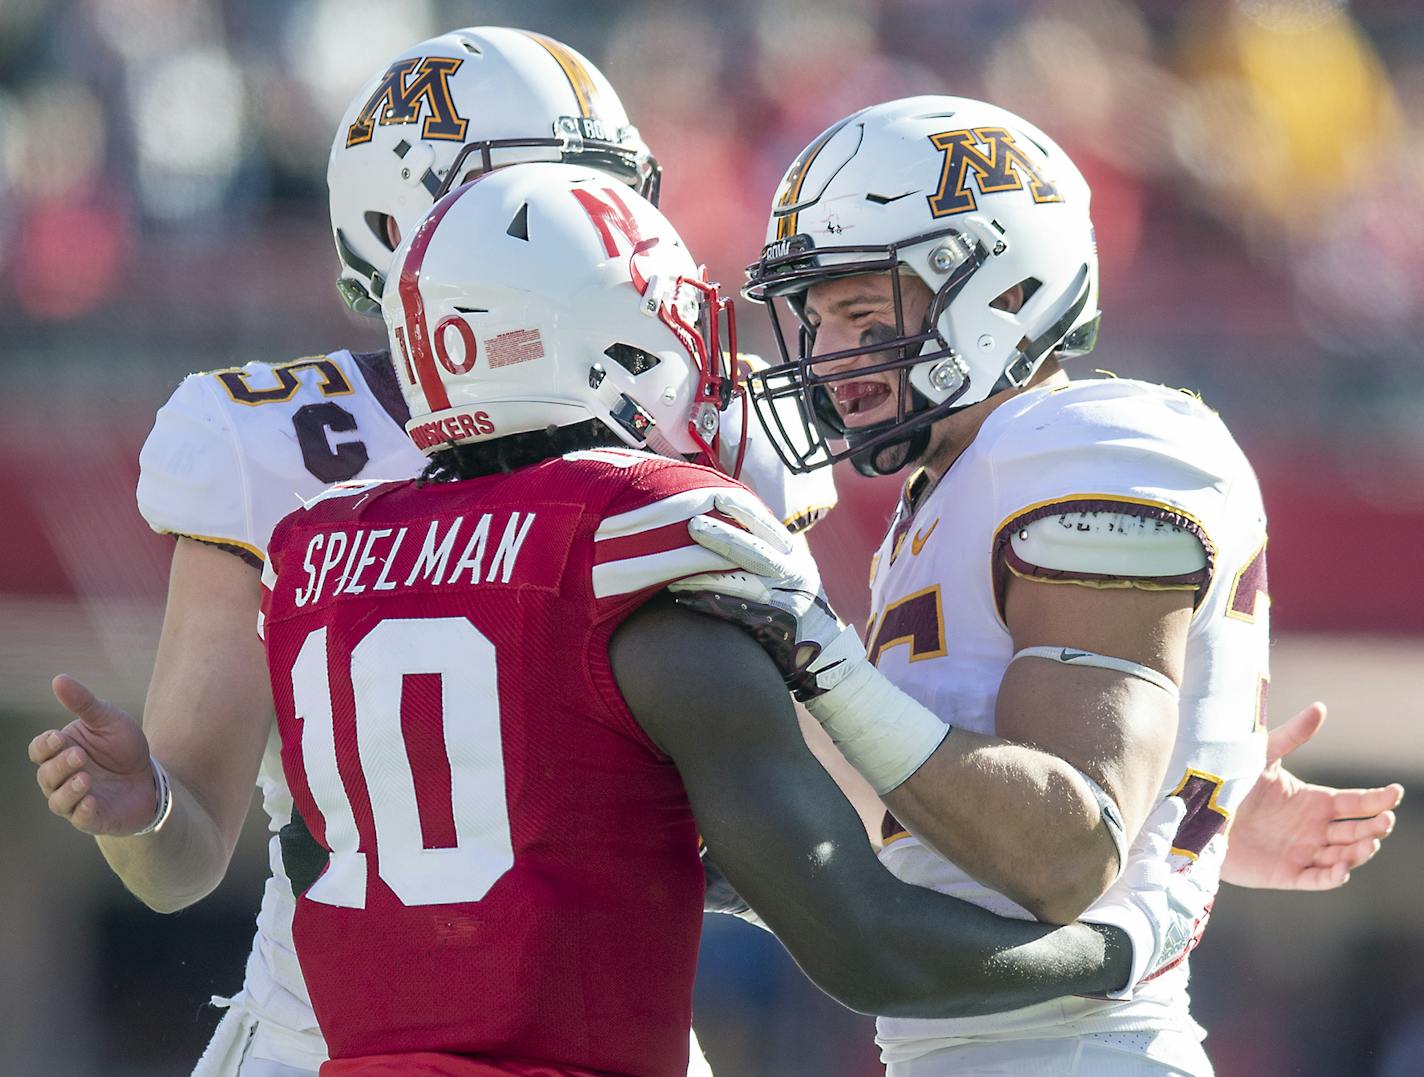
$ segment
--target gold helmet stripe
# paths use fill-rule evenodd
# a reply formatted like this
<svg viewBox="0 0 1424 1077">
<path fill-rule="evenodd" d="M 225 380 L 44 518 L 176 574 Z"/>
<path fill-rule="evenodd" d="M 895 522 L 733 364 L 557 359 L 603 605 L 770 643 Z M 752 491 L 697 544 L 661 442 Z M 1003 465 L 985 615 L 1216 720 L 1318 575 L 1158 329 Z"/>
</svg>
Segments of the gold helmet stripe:
<svg viewBox="0 0 1424 1077">
<path fill-rule="evenodd" d="M 780 211 L 797 203 L 806 177 L 817 156 L 829 142 L 854 116 L 850 116 L 833 125 L 806 147 L 794 162 L 784 178 L 782 192 L 776 202 L 776 210 Z M 796 234 L 799 212 L 793 211 L 778 217 L 777 239 L 785 239 Z"/>
<path fill-rule="evenodd" d="M 570 85 L 578 102 L 581 114 L 585 118 L 594 118 L 596 114 L 595 105 L 599 90 L 582 59 L 564 44 L 546 36 L 523 30 L 526 35 L 544 48 L 560 66 Z"/>
</svg>

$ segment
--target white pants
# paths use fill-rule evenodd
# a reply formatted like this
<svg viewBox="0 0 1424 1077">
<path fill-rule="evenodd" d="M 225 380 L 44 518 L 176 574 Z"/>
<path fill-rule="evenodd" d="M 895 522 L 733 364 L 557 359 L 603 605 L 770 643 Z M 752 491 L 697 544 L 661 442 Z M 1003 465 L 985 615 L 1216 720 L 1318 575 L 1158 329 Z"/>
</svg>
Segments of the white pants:
<svg viewBox="0 0 1424 1077">
<path fill-rule="evenodd" d="M 229 1007 L 193 1072 L 193 1077 L 317 1077 L 319 1059 L 309 1069 L 290 1065 L 277 1060 L 272 1056 L 280 1054 L 291 1056 L 290 1036 L 274 1035 L 270 1024 L 260 1022 L 256 1016 L 235 1003 Z M 688 1077 L 714 1077 L 693 1029 L 690 1035 L 690 1052 Z"/>
<path fill-rule="evenodd" d="M 1051 1039 L 1004 1040 L 943 1048 L 912 1060 L 888 1064 L 885 1077 L 1099 1077 L 1212 1077 L 1213 1069 L 1199 1042 L 1190 1033 L 1173 1031 L 1148 1031 L 1140 1032 L 1102 1033 Z"/>
</svg>

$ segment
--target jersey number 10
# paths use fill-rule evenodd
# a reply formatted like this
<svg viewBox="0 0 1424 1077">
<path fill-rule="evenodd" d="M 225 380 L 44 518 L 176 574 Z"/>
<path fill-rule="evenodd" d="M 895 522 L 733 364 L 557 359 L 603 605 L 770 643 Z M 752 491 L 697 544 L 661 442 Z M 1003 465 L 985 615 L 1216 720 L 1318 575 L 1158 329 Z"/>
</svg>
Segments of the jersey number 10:
<svg viewBox="0 0 1424 1077">
<path fill-rule="evenodd" d="M 291 670 L 295 712 L 301 728 L 301 753 L 308 786 L 325 823 L 325 842 L 331 853 L 327 870 L 304 894 L 308 899 L 333 906 L 365 908 L 367 889 L 367 855 L 359 850 L 359 835 L 350 797 L 338 769 L 330 677 L 347 679 L 354 700 L 357 753 L 373 820 L 379 877 L 406 906 L 480 901 L 513 863 L 502 748 L 494 645 L 465 618 L 383 619 L 355 646 L 339 672 L 330 668 L 326 627 L 309 633 Z M 450 805 L 455 837 L 453 848 L 426 848 L 414 772 L 401 720 L 406 676 L 436 674 L 440 684 L 439 726 L 450 775 Z"/>
</svg>

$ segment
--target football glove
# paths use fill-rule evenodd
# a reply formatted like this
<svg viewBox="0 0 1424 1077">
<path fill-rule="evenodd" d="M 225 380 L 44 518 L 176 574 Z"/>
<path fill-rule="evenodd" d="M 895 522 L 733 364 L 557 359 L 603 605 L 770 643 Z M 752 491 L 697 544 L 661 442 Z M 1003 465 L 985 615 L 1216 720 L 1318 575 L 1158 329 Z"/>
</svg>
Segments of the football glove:
<svg viewBox="0 0 1424 1077">
<path fill-rule="evenodd" d="M 702 514 L 689 521 L 689 533 L 696 543 L 741 567 L 745 571 L 691 576 L 669 585 L 678 605 L 731 622 L 749 633 L 768 654 L 797 698 L 803 703 L 832 689 L 848 673 L 856 661 L 864 661 L 864 651 L 853 628 L 844 625 L 829 604 L 821 585 L 818 569 L 803 541 L 799 542 L 773 517 L 743 497 L 719 494 L 714 499 L 714 511 L 735 523 Z"/>
<path fill-rule="evenodd" d="M 1119 1000 L 1131 1000 L 1137 987 L 1178 966 L 1200 941 L 1211 912 L 1218 883 L 1216 860 L 1204 864 L 1201 859 L 1175 871 L 1170 860 L 1172 845 L 1187 808 L 1181 797 L 1169 797 L 1160 802 L 1148 817 L 1129 852 L 1126 868 L 1117 881 L 1080 918 L 1083 922 L 1117 926 L 1128 935 L 1133 947 L 1132 973 L 1126 985 L 1106 997 Z"/>
</svg>

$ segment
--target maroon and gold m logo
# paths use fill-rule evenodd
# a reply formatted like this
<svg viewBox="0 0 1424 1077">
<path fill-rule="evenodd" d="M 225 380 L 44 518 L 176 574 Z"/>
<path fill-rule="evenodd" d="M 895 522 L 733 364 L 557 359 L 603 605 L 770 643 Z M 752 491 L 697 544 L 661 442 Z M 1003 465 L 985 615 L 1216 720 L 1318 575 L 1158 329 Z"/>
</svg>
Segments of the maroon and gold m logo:
<svg viewBox="0 0 1424 1077">
<path fill-rule="evenodd" d="M 346 147 L 370 142 L 377 119 L 383 125 L 417 123 L 421 118 L 423 109 L 428 106 L 429 114 L 425 118 L 421 133 L 423 138 L 456 141 L 464 141 L 468 121 L 458 114 L 449 88 L 449 79 L 462 65 L 463 59 L 446 57 L 406 58 L 393 64 L 384 75 L 348 130 Z"/>
<path fill-rule="evenodd" d="M 947 131 L 929 136 L 933 145 L 945 154 L 941 178 L 936 192 L 927 197 L 934 218 L 973 211 L 977 205 L 974 193 L 967 185 L 969 174 L 973 173 L 980 193 L 985 194 L 1024 189 L 1026 177 L 1029 192 L 1036 203 L 1062 202 L 1062 198 L 1053 183 L 1039 172 L 1005 128 L 982 127 L 971 129 Z"/>
</svg>

